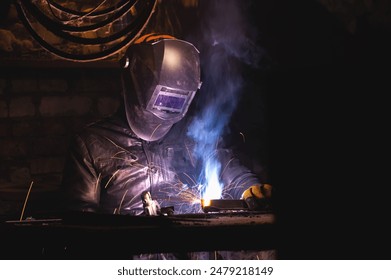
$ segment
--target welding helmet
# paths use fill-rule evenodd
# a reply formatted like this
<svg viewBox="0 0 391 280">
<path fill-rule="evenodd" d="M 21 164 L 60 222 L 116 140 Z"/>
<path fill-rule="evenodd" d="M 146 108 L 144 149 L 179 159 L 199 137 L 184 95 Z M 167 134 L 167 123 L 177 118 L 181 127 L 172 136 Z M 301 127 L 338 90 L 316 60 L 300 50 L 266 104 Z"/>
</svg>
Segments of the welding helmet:
<svg viewBox="0 0 391 280">
<path fill-rule="evenodd" d="M 137 136 L 147 141 L 155 141 L 161 139 L 170 129 L 173 125 L 184 117 L 193 99 L 196 92 L 201 87 L 199 52 L 192 43 L 177 39 L 169 35 L 148 34 L 141 37 L 130 46 L 121 60 L 123 71 L 122 80 L 124 84 L 124 103 L 126 115 L 129 125 Z"/>
</svg>

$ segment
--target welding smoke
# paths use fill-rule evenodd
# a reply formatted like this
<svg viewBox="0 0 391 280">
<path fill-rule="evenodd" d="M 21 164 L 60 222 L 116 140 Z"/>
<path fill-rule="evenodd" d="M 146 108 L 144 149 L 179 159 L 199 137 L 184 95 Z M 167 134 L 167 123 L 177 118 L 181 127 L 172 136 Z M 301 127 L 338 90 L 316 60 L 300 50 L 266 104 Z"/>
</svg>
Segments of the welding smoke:
<svg viewBox="0 0 391 280">
<path fill-rule="evenodd" d="M 241 72 L 242 65 L 258 66 L 262 53 L 261 48 L 255 44 L 256 31 L 249 22 L 247 15 L 249 1 L 237 0 L 207 0 L 200 1 L 201 7 L 199 33 L 197 43 L 200 50 L 202 77 L 202 86 L 198 95 L 197 103 L 198 113 L 190 125 L 188 133 L 196 142 L 195 155 L 203 161 L 203 170 L 199 180 L 202 198 L 217 199 L 221 198 L 222 185 L 219 181 L 219 175 L 221 168 L 215 153 L 217 147 L 234 111 L 237 106 L 245 82 Z"/>
</svg>

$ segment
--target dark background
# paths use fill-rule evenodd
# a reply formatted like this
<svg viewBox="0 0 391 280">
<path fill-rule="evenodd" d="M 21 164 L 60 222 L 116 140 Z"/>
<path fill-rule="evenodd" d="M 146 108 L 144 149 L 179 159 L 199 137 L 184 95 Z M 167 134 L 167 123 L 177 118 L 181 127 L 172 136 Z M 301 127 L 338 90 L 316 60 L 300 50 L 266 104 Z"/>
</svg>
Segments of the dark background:
<svg viewBox="0 0 391 280">
<path fill-rule="evenodd" d="M 390 87 L 389 83 L 390 47 L 391 41 L 389 23 L 373 24 L 369 12 L 356 17 L 354 32 L 348 29 L 343 20 L 347 18 L 348 8 L 344 18 L 332 13 L 315 1 L 275 1 L 266 7 L 261 4 L 253 16 L 258 18 L 260 29 L 271 56 L 276 64 L 275 71 L 268 72 L 267 90 L 270 131 L 270 157 L 273 182 L 276 186 L 282 231 L 280 252 L 282 257 L 298 257 L 308 259 L 368 259 L 389 258 L 389 242 L 387 224 L 389 210 L 388 193 L 388 145 L 389 139 L 387 131 L 389 116 L 387 97 Z M 359 0 L 351 7 L 358 8 Z M 384 12 L 389 14 L 384 6 Z"/>
<path fill-rule="evenodd" d="M 267 176 L 275 188 L 275 201 L 280 237 L 279 256 L 283 259 L 389 259 L 388 216 L 389 161 L 388 144 L 390 76 L 390 5 L 388 1 L 316 1 L 263 0 L 242 2 L 249 6 L 248 19 L 258 31 L 257 42 L 264 50 L 261 67 L 245 69 L 249 90 L 245 92 L 233 117 L 231 125 L 234 131 L 246 130 L 248 137 L 247 144 L 243 148 L 249 157 L 254 157 L 266 166 Z M 13 52 L 2 51 L 2 58 L 10 58 L 1 62 L 0 87 L 1 178 L 2 194 L 2 215 L 18 217 L 27 189 L 32 179 L 36 185 L 29 205 L 31 213 L 55 206 L 48 202 L 56 196 L 69 137 L 86 123 L 108 115 L 116 109 L 119 91 L 116 68 L 111 63 L 79 64 L 65 63 L 57 58 L 50 61 L 41 51 L 39 57 L 24 52 L 20 42 L 13 42 Z M 196 19 L 202 14 L 206 1 L 192 8 L 184 8 L 181 1 L 167 1 L 166 11 L 173 20 L 165 25 L 154 25 L 177 34 L 186 34 L 196 31 L 199 26 Z M 68 101 L 69 110 L 65 110 L 52 100 Z M 3 21 L 4 30 L 12 27 Z M 175 22 L 183 23 L 179 30 Z"/>
</svg>

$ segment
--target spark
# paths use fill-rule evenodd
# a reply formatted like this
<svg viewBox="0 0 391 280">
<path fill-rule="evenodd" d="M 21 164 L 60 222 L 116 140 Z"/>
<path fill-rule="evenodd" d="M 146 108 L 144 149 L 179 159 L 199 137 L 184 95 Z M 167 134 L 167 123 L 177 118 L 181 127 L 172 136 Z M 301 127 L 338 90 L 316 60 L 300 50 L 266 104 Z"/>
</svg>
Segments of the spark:
<svg viewBox="0 0 391 280">
<path fill-rule="evenodd" d="M 194 191 L 195 188 L 193 187 L 185 187 L 188 185 L 181 183 L 183 182 L 179 182 L 176 184 L 168 184 L 172 187 L 171 188 L 167 188 L 167 190 L 163 192 L 169 194 L 175 194 L 173 195 L 177 196 L 181 195 L 181 198 L 187 198 L 187 201 L 191 202 L 199 198 L 199 191 Z"/>
<path fill-rule="evenodd" d="M 234 159 L 232 157 L 226 164 L 224 167 L 223 171 L 221 173 L 220 178 L 222 175 L 222 173 L 223 175 L 225 171 L 228 166 Z"/>
<path fill-rule="evenodd" d="M 177 206 L 176 212 L 183 214 L 186 213 L 195 213 L 202 212 L 201 206 L 199 208 L 200 202 L 200 192 L 196 185 L 190 187 L 180 182 L 176 184 L 170 184 L 165 190 L 160 192 L 169 195 L 169 201 L 171 197 L 180 197 L 182 203 L 179 202 Z"/>
<path fill-rule="evenodd" d="M 124 199 L 128 191 L 128 189 L 127 189 L 124 194 L 119 205 L 118 210 L 118 214 L 120 214 L 120 210 Z"/>
<path fill-rule="evenodd" d="M 110 142 L 116 147 L 122 150 L 127 153 L 130 152 L 128 151 L 124 148 L 120 146 L 115 143 L 110 139 L 107 137 L 103 137 Z"/>
<path fill-rule="evenodd" d="M 186 150 L 188 153 L 192 166 L 195 166 L 193 157 L 191 153 L 187 144 L 185 142 L 185 146 Z"/>
<path fill-rule="evenodd" d="M 98 176 L 95 187 L 95 191 L 97 191 L 99 185 L 101 174 L 100 172 L 98 175 Z"/>
<path fill-rule="evenodd" d="M 113 173 L 113 174 L 109 179 L 104 188 L 106 189 L 109 184 L 111 181 L 119 171 L 119 168 L 117 171 Z"/>
<path fill-rule="evenodd" d="M 176 212 L 181 213 L 195 213 L 202 212 L 202 208 L 200 207 L 201 201 L 201 195 L 202 185 L 198 184 L 194 177 L 184 172 L 179 173 L 185 176 L 185 182 L 182 181 L 178 173 L 159 165 L 157 165 L 153 162 L 148 165 L 143 165 L 138 162 L 139 158 L 134 154 L 122 147 L 116 144 L 111 139 L 105 138 L 111 143 L 120 150 L 112 154 L 109 159 L 119 160 L 130 166 L 141 168 L 155 168 L 159 173 L 164 172 L 171 173 L 178 182 L 172 182 L 167 184 L 167 188 L 163 190 L 159 190 L 162 194 L 166 194 L 170 200 L 172 198 L 178 197 L 180 201 L 178 200 Z M 117 169 L 110 177 L 104 187 L 106 189 L 115 179 L 118 175 L 127 170 Z M 120 214 L 122 206 L 125 200 L 127 194 L 127 190 L 123 195 L 119 207 L 114 209 L 114 214 Z M 195 166 L 188 146 L 185 146 L 188 152 L 193 166 Z M 129 204 L 139 196 L 135 195 L 130 199 Z M 133 178 L 128 178 L 126 184 L 130 182 Z M 216 154 L 217 150 L 212 153 L 211 157 Z M 151 177 L 156 175 L 150 174 Z"/>
<path fill-rule="evenodd" d="M 241 132 L 238 133 L 242 136 L 243 140 L 243 143 L 245 143 L 245 135 Z"/>
<path fill-rule="evenodd" d="M 189 180 L 191 180 L 194 184 L 195 186 L 196 184 L 196 183 L 194 179 L 190 177 L 187 173 L 183 172 L 182 174 L 184 174 L 187 178 L 188 176 Z"/>
</svg>

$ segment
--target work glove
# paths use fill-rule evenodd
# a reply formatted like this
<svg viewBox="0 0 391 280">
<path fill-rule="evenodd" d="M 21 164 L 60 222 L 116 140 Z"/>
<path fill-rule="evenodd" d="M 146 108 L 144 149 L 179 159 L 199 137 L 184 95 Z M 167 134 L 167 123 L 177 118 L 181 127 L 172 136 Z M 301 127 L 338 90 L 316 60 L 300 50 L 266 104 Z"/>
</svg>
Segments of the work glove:
<svg viewBox="0 0 391 280">
<path fill-rule="evenodd" d="M 271 208 L 272 186 L 269 184 L 256 184 L 258 185 L 253 185 L 244 191 L 241 198 L 245 201 L 247 205 L 250 210 L 267 210 Z"/>
</svg>

